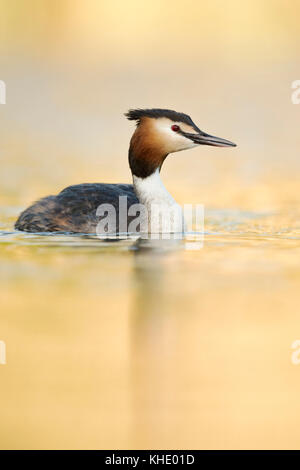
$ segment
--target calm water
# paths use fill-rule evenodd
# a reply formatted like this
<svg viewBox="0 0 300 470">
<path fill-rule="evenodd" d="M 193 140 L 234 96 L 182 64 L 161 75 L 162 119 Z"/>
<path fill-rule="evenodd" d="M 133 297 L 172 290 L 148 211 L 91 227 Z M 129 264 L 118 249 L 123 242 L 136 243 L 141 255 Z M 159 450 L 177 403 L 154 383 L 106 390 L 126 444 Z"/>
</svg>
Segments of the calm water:
<svg viewBox="0 0 300 470">
<path fill-rule="evenodd" d="M 7 85 L 6 105 L 0 105 L 0 345 L 6 343 L 7 365 L 0 365 L 0 448 L 299 448 L 300 390 L 300 365 L 292 364 L 292 343 L 300 337 L 300 196 L 299 121 L 300 105 L 292 104 L 292 83 L 299 78 L 300 3 L 277 0 L 235 0 L 202 2 L 174 0 L 143 2 L 137 0 L 105 2 L 100 0 L 18 1 L 0 0 L 0 77 Z M 150 243 L 131 239 L 104 242 L 94 237 L 16 234 L 12 226 L 21 209 L 43 195 L 56 194 L 70 184 L 86 182 L 131 182 L 126 153 L 134 125 L 122 116 L 130 108 L 169 108 L 187 113 L 203 131 L 237 142 L 237 149 L 200 148 L 168 157 L 161 172 L 164 183 L 178 203 L 193 203 L 227 210 L 205 210 L 205 231 L 203 247 L 200 239 Z"/>
<path fill-rule="evenodd" d="M 0 365 L 1 388 L 0 439 L 2 448 L 220 448 L 299 447 L 298 427 L 299 419 L 300 366 L 292 364 L 292 342 L 300 337 L 300 222 L 296 211 L 280 213 L 255 213 L 236 210 L 206 211 L 204 244 L 200 250 L 196 242 L 181 240 L 175 242 L 127 240 L 105 242 L 93 237 L 56 235 L 48 236 L 17 233 L 11 228 L 20 208 L 6 207 L 0 213 L 1 303 L 0 340 L 6 343 L 7 365 Z"/>
</svg>

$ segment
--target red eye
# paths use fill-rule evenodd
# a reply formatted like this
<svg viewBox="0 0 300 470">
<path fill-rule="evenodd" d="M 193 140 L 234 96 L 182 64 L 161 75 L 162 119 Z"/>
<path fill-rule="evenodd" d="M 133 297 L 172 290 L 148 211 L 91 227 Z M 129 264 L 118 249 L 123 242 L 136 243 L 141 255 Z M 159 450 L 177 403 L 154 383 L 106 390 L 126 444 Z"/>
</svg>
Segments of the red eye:
<svg viewBox="0 0 300 470">
<path fill-rule="evenodd" d="M 174 132 L 178 132 L 180 129 L 181 128 L 177 125 L 172 125 L 171 128 Z"/>
</svg>

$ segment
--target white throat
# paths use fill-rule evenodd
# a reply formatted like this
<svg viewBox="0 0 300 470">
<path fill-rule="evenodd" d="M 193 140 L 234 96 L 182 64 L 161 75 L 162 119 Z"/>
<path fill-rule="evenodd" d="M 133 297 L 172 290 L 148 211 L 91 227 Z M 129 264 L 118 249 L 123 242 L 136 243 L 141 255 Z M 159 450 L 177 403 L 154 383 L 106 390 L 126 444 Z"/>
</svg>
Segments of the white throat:
<svg viewBox="0 0 300 470">
<path fill-rule="evenodd" d="M 151 204 L 168 205 L 168 206 L 176 204 L 176 202 L 171 195 L 167 190 L 164 185 L 160 177 L 159 169 L 156 169 L 154 173 L 149 176 L 145 178 L 138 177 L 133 174 L 133 185 L 137 196 L 140 202 L 146 206 L 150 208 Z"/>
<path fill-rule="evenodd" d="M 177 203 L 165 187 L 160 177 L 159 168 L 152 174 L 145 178 L 138 177 L 133 174 L 133 185 L 137 196 L 141 204 L 145 206 L 147 213 L 148 230 L 141 230 L 146 231 L 159 233 L 174 232 L 182 232 L 184 230 L 183 225 L 183 215 L 181 207 Z M 157 210 L 161 211 L 161 217 L 157 217 Z"/>
</svg>

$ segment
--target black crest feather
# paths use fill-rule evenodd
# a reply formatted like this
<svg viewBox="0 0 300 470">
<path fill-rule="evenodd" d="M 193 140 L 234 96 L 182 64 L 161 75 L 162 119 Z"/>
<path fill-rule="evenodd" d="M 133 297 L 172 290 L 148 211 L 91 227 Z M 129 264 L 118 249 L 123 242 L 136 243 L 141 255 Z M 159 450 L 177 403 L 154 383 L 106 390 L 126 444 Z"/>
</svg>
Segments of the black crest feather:
<svg viewBox="0 0 300 470">
<path fill-rule="evenodd" d="M 129 120 L 135 120 L 139 126 L 142 118 L 146 117 L 155 119 L 164 117 L 169 119 L 175 122 L 182 122 L 191 126 L 196 129 L 198 129 L 190 117 L 186 114 L 166 109 L 155 108 L 151 109 L 132 109 L 128 111 L 125 115 Z"/>
</svg>

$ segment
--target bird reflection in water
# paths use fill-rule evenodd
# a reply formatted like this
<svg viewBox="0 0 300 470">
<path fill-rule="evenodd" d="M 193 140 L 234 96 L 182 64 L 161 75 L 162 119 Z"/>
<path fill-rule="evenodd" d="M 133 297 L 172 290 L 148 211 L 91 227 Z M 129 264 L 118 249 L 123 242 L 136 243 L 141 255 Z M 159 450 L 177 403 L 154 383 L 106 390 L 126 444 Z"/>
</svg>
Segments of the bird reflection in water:
<svg viewBox="0 0 300 470">
<path fill-rule="evenodd" d="M 134 246 L 133 296 L 131 313 L 130 340 L 131 401 L 133 422 L 132 423 L 132 440 L 138 445 L 144 445 L 148 442 L 153 444 L 153 439 L 161 443 L 172 434 L 170 427 L 170 408 L 173 394 L 177 379 L 174 373 L 174 356 L 176 348 L 176 337 L 179 333 L 178 328 L 178 323 L 170 308 L 166 283 L 170 283 L 174 256 L 177 257 L 179 251 L 184 249 L 184 240 L 147 240 L 139 239 Z"/>
</svg>

